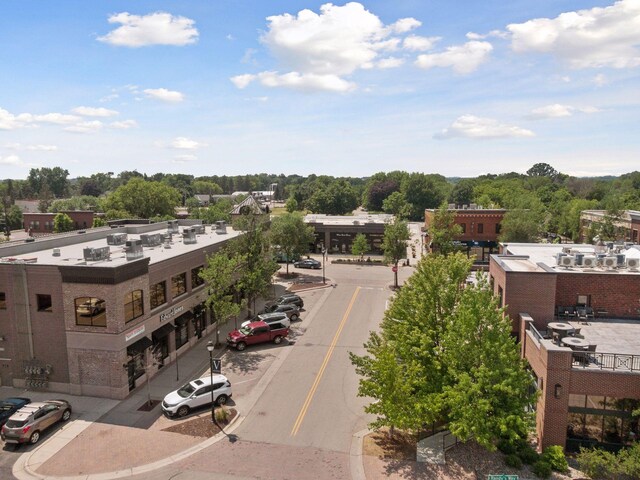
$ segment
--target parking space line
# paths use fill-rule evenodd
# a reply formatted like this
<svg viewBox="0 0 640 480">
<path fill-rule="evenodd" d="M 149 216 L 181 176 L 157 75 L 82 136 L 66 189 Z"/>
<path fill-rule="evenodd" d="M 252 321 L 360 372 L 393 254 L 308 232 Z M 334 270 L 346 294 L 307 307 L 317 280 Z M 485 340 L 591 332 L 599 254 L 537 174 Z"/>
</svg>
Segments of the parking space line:
<svg viewBox="0 0 640 480">
<path fill-rule="evenodd" d="M 301 409 L 294 425 L 289 436 L 294 436 L 297 434 L 319 384 L 328 363 L 331 357 L 341 333 L 344 327 L 361 288 L 362 287 L 357 287 L 352 297 L 348 307 L 338 328 L 335 334 L 318 373 Z"/>
</svg>

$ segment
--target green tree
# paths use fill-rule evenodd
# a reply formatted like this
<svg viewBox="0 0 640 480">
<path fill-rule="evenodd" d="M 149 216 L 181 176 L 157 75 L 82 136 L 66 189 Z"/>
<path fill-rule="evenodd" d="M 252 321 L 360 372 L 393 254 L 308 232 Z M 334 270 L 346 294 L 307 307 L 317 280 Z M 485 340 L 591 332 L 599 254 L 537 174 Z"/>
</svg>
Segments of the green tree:
<svg viewBox="0 0 640 480">
<path fill-rule="evenodd" d="M 59 213 L 55 215 L 53 222 L 53 229 L 55 233 L 65 232 L 74 230 L 74 223 L 70 216 L 65 213 Z"/>
<path fill-rule="evenodd" d="M 200 219 L 205 223 L 212 224 L 218 221 L 224 221 L 228 223 L 231 221 L 231 217 L 230 213 L 233 208 L 233 202 L 228 199 L 220 199 L 209 206 L 196 208 L 190 211 L 189 218 Z"/>
<path fill-rule="evenodd" d="M 69 175 L 68 171 L 59 167 L 50 168 L 46 167 L 37 169 L 31 168 L 27 180 L 32 190 L 36 195 L 40 195 L 44 186 L 46 185 L 51 196 L 58 198 L 64 197 L 67 193 L 69 183 L 67 179 Z"/>
<path fill-rule="evenodd" d="M 351 249 L 352 254 L 360 257 L 360 260 L 363 260 L 363 256 L 369 249 L 369 245 L 367 239 L 365 235 L 360 233 L 355 236 Z"/>
<path fill-rule="evenodd" d="M 353 187 L 345 180 L 338 180 L 328 184 L 326 187 L 317 189 L 313 195 L 307 200 L 305 204 L 308 209 L 315 213 L 322 213 L 332 215 L 342 215 L 350 213 L 359 206 L 359 196 Z"/>
<path fill-rule="evenodd" d="M 455 223 L 455 211 L 449 210 L 447 204 L 442 204 L 440 208 L 434 212 L 433 219 L 429 227 L 428 233 L 432 246 L 434 252 L 444 255 L 448 255 L 458 250 L 453 241 L 462 234 L 462 227 Z"/>
<path fill-rule="evenodd" d="M 314 231 L 313 227 L 306 225 L 301 214 L 297 213 L 287 213 L 277 217 L 272 220 L 270 232 L 271 245 L 278 248 L 285 256 L 287 260 L 286 264 L 287 274 L 289 273 L 289 259 L 299 256 L 309 251 L 309 246 L 314 240 Z"/>
<path fill-rule="evenodd" d="M 54 200 L 48 210 L 49 212 L 56 213 L 63 211 L 76 210 L 86 210 L 99 211 L 101 208 L 101 201 L 98 197 L 83 195 L 81 196 L 75 196 L 68 199 L 62 199 Z"/>
<path fill-rule="evenodd" d="M 464 440 L 473 439 L 492 451 L 496 441 L 506 434 L 515 439 L 524 439 L 532 426 L 532 415 L 525 412 L 525 407 L 535 401 L 535 396 L 529 393 L 530 378 L 520 357 L 518 347 L 511 335 L 511 321 L 503 315 L 485 277 L 479 277 L 477 285 L 465 286 L 472 262 L 460 253 L 447 256 L 428 256 L 419 263 L 415 272 L 396 296 L 384 316 L 380 333 L 372 332 L 365 344 L 366 355 L 360 356 L 350 353 L 350 358 L 361 378 L 358 395 L 374 398 L 373 402 L 365 407 L 365 411 L 376 416 L 370 427 L 394 426 L 417 432 L 426 424 L 441 421 L 446 422 L 452 432 Z"/>
<path fill-rule="evenodd" d="M 105 201 L 105 210 L 124 210 L 134 217 L 143 218 L 150 218 L 156 216 L 175 216 L 175 207 L 180 204 L 180 193 L 175 188 L 171 187 L 164 183 L 156 182 L 148 182 L 141 178 L 137 177 L 131 179 L 128 183 L 117 188 L 113 193 L 109 195 Z"/>
<path fill-rule="evenodd" d="M 195 194 L 219 195 L 223 193 L 222 189 L 217 183 L 209 181 L 199 180 L 194 180 L 192 183 L 192 188 Z"/>
<path fill-rule="evenodd" d="M 397 191 L 392 193 L 386 198 L 382 201 L 382 208 L 385 213 L 391 214 L 401 219 L 405 219 L 409 216 L 411 207 L 407 202 L 403 193 Z"/>
<path fill-rule="evenodd" d="M 296 197 L 290 196 L 286 202 L 285 207 L 287 212 L 291 213 L 295 212 L 298 208 L 298 201 L 294 198 Z"/>
<path fill-rule="evenodd" d="M 430 175 L 426 175 L 421 173 L 412 173 L 404 179 L 401 189 L 405 196 L 406 201 L 410 204 L 410 219 L 416 221 L 423 221 L 425 209 L 430 208 L 436 208 L 445 201 L 448 196 L 450 187 L 443 176 L 434 174 Z"/>
<path fill-rule="evenodd" d="M 394 221 L 385 225 L 382 247 L 385 260 L 393 264 L 395 268 L 394 275 L 394 287 L 398 289 L 398 264 L 401 259 L 406 257 L 406 251 L 410 235 L 408 224 L 399 218 L 395 218 Z"/>
<path fill-rule="evenodd" d="M 107 224 L 104 218 L 100 217 L 94 217 L 93 224 L 93 228 L 96 228 L 106 226 Z"/>
<path fill-rule="evenodd" d="M 515 209 L 505 213 L 502 223 L 502 232 L 499 237 L 501 242 L 513 242 L 526 243 L 535 242 L 538 238 L 541 230 L 539 214 L 533 210 L 525 209 Z"/>
<path fill-rule="evenodd" d="M 556 179 L 560 173 L 550 165 L 546 163 L 535 163 L 526 173 L 527 175 L 532 177 L 541 176 L 548 177 L 552 179 Z"/>
<path fill-rule="evenodd" d="M 224 249 L 207 257 L 207 264 L 200 274 L 201 278 L 206 282 L 208 295 L 206 305 L 212 310 L 218 326 L 226 324 L 232 318 L 236 319 L 245 303 L 237 301 L 239 294 L 238 281 L 245 272 L 246 262 L 242 255 Z M 216 345 L 220 344 L 217 329 L 216 334 Z"/>
</svg>

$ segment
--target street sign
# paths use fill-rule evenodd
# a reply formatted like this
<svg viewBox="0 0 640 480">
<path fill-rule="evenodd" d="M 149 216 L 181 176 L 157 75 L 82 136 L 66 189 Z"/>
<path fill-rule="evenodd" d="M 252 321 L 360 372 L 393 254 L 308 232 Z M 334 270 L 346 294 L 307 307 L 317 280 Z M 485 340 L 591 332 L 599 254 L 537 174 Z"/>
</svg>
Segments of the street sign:
<svg viewBox="0 0 640 480">
<path fill-rule="evenodd" d="M 221 359 L 219 358 L 214 358 L 212 359 L 212 363 L 211 370 L 212 368 L 212 373 L 216 374 L 220 374 L 221 372 Z"/>
<path fill-rule="evenodd" d="M 397 270 L 397 266 L 394 266 L 393 265 L 392 270 L 394 273 L 397 272 L 398 268 Z"/>
<path fill-rule="evenodd" d="M 498 475 L 488 475 L 487 480 L 517 480 L 519 479 L 518 475 L 517 475 L 516 475 L 496 474 Z"/>
</svg>

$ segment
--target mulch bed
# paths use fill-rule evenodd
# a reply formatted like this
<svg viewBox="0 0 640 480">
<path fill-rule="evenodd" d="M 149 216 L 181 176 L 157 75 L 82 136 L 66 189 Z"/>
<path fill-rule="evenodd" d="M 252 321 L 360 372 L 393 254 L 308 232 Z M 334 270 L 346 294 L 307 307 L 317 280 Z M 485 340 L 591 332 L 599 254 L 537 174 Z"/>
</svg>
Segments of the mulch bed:
<svg viewBox="0 0 640 480">
<path fill-rule="evenodd" d="M 208 438 L 215 435 L 221 431 L 216 424 L 212 422 L 210 414 L 207 414 L 200 417 L 185 421 L 162 430 L 164 431 L 191 436 Z M 228 421 L 225 423 L 217 422 L 224 428 L 237 416 L 237 410 L 230 408 L 228 409 L 229 415 Z"/>
</svg>

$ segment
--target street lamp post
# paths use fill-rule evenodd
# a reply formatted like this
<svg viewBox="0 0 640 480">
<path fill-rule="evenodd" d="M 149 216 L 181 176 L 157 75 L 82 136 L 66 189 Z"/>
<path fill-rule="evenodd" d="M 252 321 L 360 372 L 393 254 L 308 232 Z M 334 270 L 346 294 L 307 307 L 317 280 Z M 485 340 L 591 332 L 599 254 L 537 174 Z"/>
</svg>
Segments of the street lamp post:
<svg viewBox="0 0 640 480">
<path fill-rule="evenodd" d="M 212 422 L 215 423 L 215 406 L 214 401 L 213 380 L 213 359 L 214 343 L 210 340 L 208 342 L 206 347 L 209 353 L 210 361 L 210 371 L 211 393 L 211 410 Z"/>
<path fill-rule="evenodd" d="M 322 264 L 323 274 L 323 286 L 325 283 L 325 272 L 326 254 L 326 248 L 323 247 L 322 250 L 322 256 L 323 260 Z"/>
</svg>

